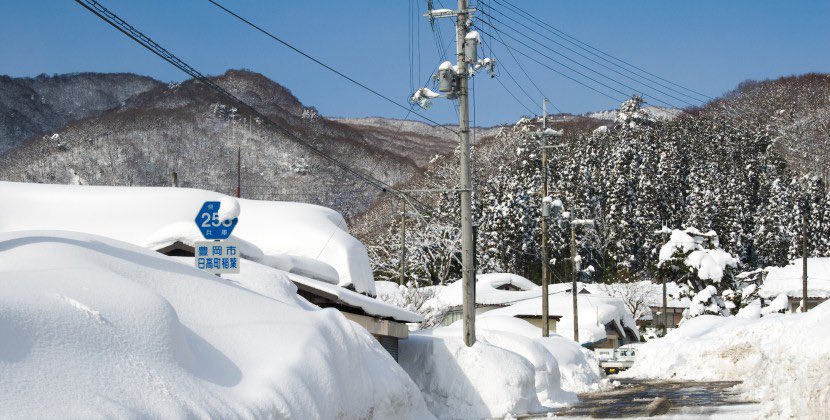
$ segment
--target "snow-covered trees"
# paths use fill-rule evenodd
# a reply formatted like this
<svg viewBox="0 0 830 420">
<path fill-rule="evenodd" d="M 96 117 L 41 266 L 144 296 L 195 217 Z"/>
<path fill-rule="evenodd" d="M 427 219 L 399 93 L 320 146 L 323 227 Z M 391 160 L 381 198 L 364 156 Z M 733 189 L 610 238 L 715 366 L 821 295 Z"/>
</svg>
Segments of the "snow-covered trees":
<svg viewBox="0 0 830 420">
<path fill-rule="evenodd" d="M 720 247 L 718 236 L 714 231 L 703 233 L 694 228 L 682 230 L 676 229 L 671 231 L 670 238 L 661 248 L 659 253 L 658 274 L 668 280 L 676 281 L 680 287 L 680 297 L 687 297 L 691 299 L 692 304 L 687 315 L 691 317 L 704 314 L 728 315 L 736 313 L 744 300 L 743 291 L 739 290 L 734 271 L 737 267 L 739 261 Z M 745 293 L 751 294 L 754 290 Z"/>
<path fill-rule="evenodd" d="M 821 177 L 801 178 L 780 154 L 773 140 L 775 134 L 765 122 L 735 119 L 715 114 L 685 115 L 669 121 L 652 119 L 638 109 L 641 103 L 634 98 L 623 105 L 616 127 L 597 131 L 595 126 L 580 130 L 566 129 L 564 137 L 548 152 L 549 192 L 580 218 L 594 219 L 595 227 L 578 235 L 578 251 L 586 266 L 594 265 L 597 280 L 653 278 L 657 266 L 661 226 L 679 230 L 691 226 L 718 233 L 719 247 L 747 268 L 782 264 L 801 255 L 801 200 L 806 196 L 809 203 L 810 255 L 830 255 L 830 192 Z M 495 139 L 477 145 L 475 180 L 476 218 L 478 222 L 478 268 L 483 271 L 511 271 L 537 281 L 539 277 L 539 210 L 541 185 L 539 151 L 534 134 L 542 125 L 538 119 L 523 119 L 513 127 L 504 127 Z M 551 222 L 549 234 L 552 258 L 563 261 L 570 253 L 566 226 Z M 441 167 L 428 176 L 428 188 L 456 185 L 455 159 L 447 159 L 437 163 Z M 737 286 L 715 290 L 722 302 L 741 302 L 747 294 Z M 457 206 L 457 197 L 445 194 L 434 206 L 446 210 Z M 554 279 L 567 273 L 564 263 L 554 268 Z M 456 215 L 440 223 L 458 224 Z M 723 290 L 734 290 L 732 295 L 722 296 Z"/>
</svg>

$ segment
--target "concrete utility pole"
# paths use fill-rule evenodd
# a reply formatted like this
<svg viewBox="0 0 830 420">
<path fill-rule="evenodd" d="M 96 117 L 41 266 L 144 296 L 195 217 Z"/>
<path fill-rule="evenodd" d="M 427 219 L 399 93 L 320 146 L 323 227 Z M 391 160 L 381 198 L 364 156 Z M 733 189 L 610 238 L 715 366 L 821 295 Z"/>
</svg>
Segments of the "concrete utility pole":
<svg viewBox="0 0 830 420">
<path fill-rule="evenodd" d="M 464 52 L 464 44 L 468 29 L 469 14 L 467 0 L 458 0 L 458 9 L 456 19 L 457 45 L 457 73 L 459 85 L 459 111 L 460 159 L 460 195 L 462 256 L 463 318 L 464 341 L 467 346 L 471 346 L 476 342 L 475 329 L 475 272 L 473 251 L 472 210 L 472 188 L 470 166 L 471 155 L 470 142 L 468 91 L 468 64 Z"/>
<path fill-rule="evenodd" d="M 540 222 L 541 232 L 541 257 L 542 261 L 541 266 L 542 300 L 542 316 L 543 320 L 542 337 L 549 337 L 549 296 L 548 287 L 549 279 L 548 266 L 549 262 L 548 247 L 547 219 L 549 215 L 543 210 L 546 205 L 545 201 L 548 195 L 547 184 L 547 136 L 545 135 L 547 114 L 546 109 L 547 99 L 542 100 L 543 113 L 541 143 L 541 173 L 542 181 L 541 192 L 543 209 Z"/>
<path fill-rule="evenodd" d="M 808 231 L 808 221 L 807 206 L 805 202 L 802 213 L 802 287 L 802 300 L 802 312 L 807 312 L 808 292 L 808 238 L 809 240 Z"/>
<path fill-rule="evenodd" d="M 666 278 L 665 274 L 661 275 L 662 279 L 662 298 L 663 310 L 663 336 L 665 336 L 667 332 L 668 319 L 667 308 L 667 289 Z M 667 228 L 665 227 L 661 229 L 663 240 L 663 244 L 667 243 L 666 233 L 667 235 Z"/>
<path fill-rule="evenodd" d="M 401 200 L 402 205 L 401 210 L 401 236 L 400 263 L 399 284 L 404 286 L 405 282 L 406 262 L 406 231 L 405 227 L 406 207 L 406 201 L 404 197 Z"/>
<path fill-rule="evenodd" d="M 579 265 L 576 259 L 576 250 L 575 229 L 573 213 L 572 211 L 569 218 L 570 220 L 570 228 L 571 232 L 570 245 L 570 257 L 572 265 L 572 287 L 573 309 L 573 316 L 574 324 L 573 329 L 575 342 L 579 343 L 578 319 L 577 276 L 579 272 Z"/>
</svg>

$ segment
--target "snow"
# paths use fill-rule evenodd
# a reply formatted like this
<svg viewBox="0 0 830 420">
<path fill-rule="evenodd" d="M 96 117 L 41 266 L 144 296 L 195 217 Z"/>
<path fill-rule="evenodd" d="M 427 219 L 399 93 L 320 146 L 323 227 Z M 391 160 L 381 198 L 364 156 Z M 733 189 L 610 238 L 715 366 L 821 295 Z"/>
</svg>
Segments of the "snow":
<svg viewBox="0 0 830 420">
<path fill-rule="evenodd" d="M 469 41 L 471 40 L 475 40 L 477 44 L 481 44 L 481 37 L 478 31 L 471 31 L 466 34 L 465 39 L 465 40 Z"/>
<path fill-rule="evenodd" d="M 443 61 L 439 66 L 439 71 L 441 71 L 450 70 L 454 68 L 453 64 L 449 61 Z"/>
<path fill-rule="evenodd" d="M 516 353 L 490 344 L 483 338 L 470 347 L 466 346 L 460 337 L 437 336 L 426 333 L 414 333 L 399 344 L 399 358 L 401 365 L 420 389 L 430 410 L 436 417 L 446 419 L 491 418 L 518 414 L 537 413 L 544 410 L 536 395 L 534 367 L 528 360 Z"/>
<path fill-rule="evenodd" d="M 220 221 L 224 222 L 225 221 L 234 219 L 238 217 L 240 213 L 240 207 L 238 202 L 234 197 L 224 196 L 219 200 L 220 206 L 217 212 L 218 217 Z"/>
<path fill-rule="evenodd" d="M 527 279 L 518 275 L 509 273 L 476 274 L 476 303 L 487 305 L 503 305 L 541 295 L 541 287 Z M 462 306 L 463 298 L 462 280 L 457 280 L 445 286 L 438 286 L 431 304 L 435 306 L 450 307 Z M 505 285 L 512 285 L 522 290 L 515 291 L 497 289 Z"/>
<path fill-rule="evenodd" d="M 541 329 L 522 319 L 506 316 L 476 316 L 477 335 L 483 332 L 489 336 L 494 332 L 504 333 L 521 336 L 539 343 L 554 356 L 558 365 L 561 379 L 561 387 L 564 391 L 576 393 L 594 391 L 608 386 L 608 382 L 604 379 L 595 353 L 581 346 L 569 338 L 553 333 L 548 337 L 542 337 Z M 450 327 L 460 328 L 464 325 L 462 321 L 458 321 Z M 570 396 L 565 394 L 562 398 L 570 402 Z"/>
<path fill-rule="evenodd" d="M 804 314 L 771 314 L 761 318 L 747 317 L 724 317 L 705 315 L 689 320 L 663 338 L 650 341 L 641 346 L 635 364 L 624 376 L 684 380 L 738 380 L 744 382 L 736 387 L 746 399 L 762 402 L 765 417 L 782 418 L 819 418 L 822 414 L 830 412 L 830 371 L 825 368 L 827 360 L 830 356 L 830 328 L 826 328 L 830 315 L 830 301 L 820 305 Z"/>
<path fill-rule="evenodd" d="M 666 108 L 651 106 L 645 106 L 643 109 L 649 116 L 658 120 L 673 120 L 683 113 L 683 111 L 678 109 Z M 615 120 L 619 114 L 619 110 L 606 110 L 586 114 L 587 117 L 602 120 Z"/>
<path fill-rule="evenodd" d="M 0 337 L 0 404 L 6 417 L 90 417 L 217 418 L 431 418 L 417 387 L 371 335 L 333 309 L 318 309 L 297 295 L 289 274 L 255 263 L 228 279 L 211 276 L 175 259 L 128 243 L 86 233 L 51 231 L 0 232 Z"/>
<path fill-rule="evenodd" d="M 772 298 L 782 293 L 798 298 L 802 298 L 802 259 L 796 259 L 784 267 L 766 267 L 767 274 L 759 292 L 762 297 Z M 830 298 L 830 257 L 822 258 L 808 258 L 808 297 Z"/>
<path fill-rule="evenodd" d="M 770 302 L 767 307 L 761 308 L 761 314 L 764 315 L 785 311 L 789 309 L 789 300 L 787 294 L 781 293 Z M 759 304 L 760 307 L 760 301 Z"/>
<path fill-rule="evenodd" d="M 587 344 L 597 342 L 607 338 L 605 324 L 613 323 L 620 332 L 624 328 L 630 330 L 638 337 L 638 329 L 634 320 L 621 299 L 613 297 L 588 294 L 578 294 L 579 341 L 583 344 Z M 552 294 L 548 299 L 550 315 L 563 316 L 557 324 L 557 333 L 569 338 L 573 338 L 573 315 L 572 294 Z M 487 311 L 479 316 L 486 318 L 492 316 L 542 316 L 541 296 L 524 300 L 506 307 Z"/>
<path fill-rule="evenodd" d="M 675 251 L 680 251 L 688 254 L 683 264 L 696 270 L 699 278 L 703 280 L 711 280 L 719 283 L 723 277 L 726 266 L 737 267 L 738 260 L 721 248 L 709 249 L 703 247 L 703 238 L 711 238 L 717 246 L 717 236 L 714 232 L 700 233 L 696 228 L 689 228 L 684 231 L 676 229 L 672 231 L 669 241 L 660 248 L 659 255 L 659 264 L 662 265 L 671 259 Z"/>
<path fill-rule="evenodd" d="M 0 182 L 0 231 L 13 231 L 39 229 L 85 232 L 106 236 L 141 246 L 166 246 L 178 241 L 189 244 L 202 239 L 195 225 L 195 215 L 204 201 L 232 200 L 238 202 L 241 216 L 231 238 L 246 243 L 247 255 L 258 261 L 285 261 L 278 259 L 261 259 L 256 256 L 274 256 L 287 255 L 303 258 L 305 268 L 311 268 L 313 259 L 322 263 L 312 271 L 329 280 L 332 268 L 338 273 L 340 287 L 353 286 L 358 292 L 375 295 L 373 277 L 366 247 L 349 234 L 343 217 L 333 210 L 309 204 L 235 199 L 211 191 L 183 188 L 74 186 Z"/>
</svg>

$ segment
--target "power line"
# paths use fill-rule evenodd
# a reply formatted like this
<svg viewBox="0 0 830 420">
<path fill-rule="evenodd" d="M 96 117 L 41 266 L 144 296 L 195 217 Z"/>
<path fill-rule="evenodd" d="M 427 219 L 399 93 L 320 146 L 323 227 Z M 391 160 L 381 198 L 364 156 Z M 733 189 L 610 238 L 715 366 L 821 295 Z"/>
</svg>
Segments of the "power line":
<svg viewBox="0 0 830 420">
<path fill-rule="evenodd" d="M 523 24 L 508 16 L 501 14 L 506 18 L 550 42 L 551 42 L 577 55 L 618 75 L 624 77 L 658 93 L 681 102 L 689 106 L 695 106 L 695 105 L 683 99 L 661 90 L 608 66 L 589 57 Z M 541 42 L 535 40 L 533 41 L 560 56 L 578 65 L 630 89 L 634 89 L 626 85 L 619 81 L 582 64 L 576 60 L 561 53 Z M 503 22 L 497 18 L 490 15 L 484 11 L 480 12 L 507 28 L 531 40 L 532 38 Z M 701 100 L 681 93 L 681 95 L 685 96 L 693 101 L 702 102 Z"/>
<path fill-rule="evenodd" d="M 617 104 L 621 103 L 623 100 L 618 99 L 583 82 L 557 70 L 550 66 L 532 57 L 523 51 L 516 49 L 515 51 L 525 57 L 550 70 L 570 80 L 612 100 Z M 490 37 L 491 39 L 501 43 L 501 41 L 495 39 L 489 33 L 478 26 L 474 25 L 478 31 Z M 628 96 L 624 93 L 617 91 L 625 96 Z"/>
<path fill-rule="evenodd" d="M 266 124 L 278 131 L 282 132 L 287 137 L 349 174 L 384 192 L 389 191 L 399 194 L 403 194 L 384 182 L 360 171 L 342 162 L 300 138 L 288 130 L 276 123 L 253 107 L 226 90 L 158 44 L 150 38 L 113 13 L 95 0 L 74 0 L 79 4 L 130 38 L 158 56 L 218 93 L 236 103 L 258 117 Z M 427 208 L 423 203 L 418 203 Z"/>
<path fill-rule="evenodd" d="M 506 43 L 501 38 L 500 34 L 496 33 L 499 37 L 502 44 L 508 52 L 509 54 L 526 77 L 544 99 L 548 99 L 546 95 L 542 91 L 532 78 L 529 75 L 517 58 L 515 56 L 512 51 Z M 535 103 L 534 99 L 522 89 L 525 94 L 531 101 L 531 103 Z M 482 37 L 482 41 L 492 52 L 493 50 Z M 505 70 L 512 79 L 512 76 L 502 62 L 502 67 L 505 67 Z M 551 103 L 557 111 L 561 113 L 557 107 Z M 531 112 L 532 114 L 537 115 L 537 113 Z M 514 80 L 514 82 L 519 83 Z"/>
<path fill-rule="evenodd" d="M 514 13 L 522 15 L 549 32 L 561 38 L 601 59 L 613 64 L 618 67 L 627 71 L 632 72 L 620 66 L 604 56 L 608 57 L 643 73 L 690 92 L 712 101 L 714 98 L 656 75 L 617 57 L 590 45 L 572 36 L 545 22 L 528 12 L 514 5 L 506 0 L 493 0 L 499 5 L 512 8 Z M 654 83 L 660 83 L 641 75 L 640 76 Z M 666 88 L 672 89 L 666 86 L 660 85 Z M 500 1 L 504 1 L 507 5 L 504 4 Z M 677 93 L 683 93 L 674 90 Z"/>
<path fill-rule="evenodd" d="M 399 103 L 371 88 L 334 68 L 314 57 L 306 53 L 245 18 L 237 14 L 214 0 L 206 0 L 225 12 L 265 35 L 303 56 L 352 83 L 396 106 L 405 110 L 410 111 L 407 107 Z M 458 134 L 457 132 L 419 113 L 412 111 L 412 113 L 435 125 Z"/>
<path fill-rule="evenodd" d="M 544 53 L 513 36 L 508 33 L 505 33 L 506 36 L 513 40 L 530 49 L 538 54 L 579 75 L 603 86 L 625 96 L 630 96 L 630 93 L 626 93 L 619 90 L 592 77 L 585 74 L 562 62 Z M 520 35 L 535 42 L 543 47 L 564 58 L 575 63 L 575 64 L 628 89 L 634 92 L 638 90 L 630 86 L 595 70 L 581 63 L 575 61 L 548 47 L 544 44 L 517 31 L 516 32 Z M 671 108 L 676 108 L 678 107 L 653 96 L 650 96 L 653 100 L 661 103 Z M 497 33 L 504 33 L 495 27 L 489 26 Z M 489 25 L 486 21 L 481 21 Z"/>
</svg>

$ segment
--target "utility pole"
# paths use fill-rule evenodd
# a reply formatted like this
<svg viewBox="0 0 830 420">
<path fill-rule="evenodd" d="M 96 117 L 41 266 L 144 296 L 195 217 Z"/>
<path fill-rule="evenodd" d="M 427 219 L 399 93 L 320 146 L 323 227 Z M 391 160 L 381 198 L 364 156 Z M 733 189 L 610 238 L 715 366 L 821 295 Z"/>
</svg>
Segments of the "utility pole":
<svg viewBox="0 0 830 420">
<path fill-rule="evenodd" d="M 237 155 L 237 179 L 236 196 L 237 198 L 241 198 L 241 146 L 238 146 Z"/>
<path fill-rule="evenodd" d="M 802 293 L 802 313 L 807 312 L 808 290 L 808 238 L 809 240 L 808 231 L 808 207 L 805 199 L 802 214 Z"/>
<path fill-rule="evenodd" d="M 467 0 L 458 0 L 458 11 L 444 9 L 432 9 L 432 1 L 428 2 L 429 10 L 426 15 L 432 23 L 435 18 L 445 18 L 456 17 L 456 32 L 457 62 L 455 67 L 448 61 L 441 64 L 435 77 L 440 91 L 447 94 L 438 94 L 426 88 L 421 88 L 410 97 L 410 102 L 426 109 L 431 105 L 429 99 L 440 97 L 459 100 L 460 178 L 458 189 L 460 197 L 461 233 L 462 294 L 463 302 L 463 325 L 464 341 L 467 346 L 472 346 L 476 342 L 475 329 L 475 275 L 476 269 L 472 204 L 471 158 L 469 116 L 468 85 L 470 74 L 478 69 L 488 69 L 494 78 L 495 60 L 490 58 L 478 60 L 477 47 L 481 40 L 478 32 L 468 30 L 471 25 L 471 13 L 476 9 L 469 9 Z"/>
<path fill-rule="evenodd" d="M 476 342 L 475 329 L 475 272 L 473 250 L 472 211 L 472 188 L 470 168 L 470 141 L 468 91 L 468 67 L 464 46 L 467 33 L 469 16 L 467 0 L 458 0 L 458 9 L 456 19 L 457 47 L 457 67 L 459 86 L 459 124 L 460 146 L 460 197 L 462 248 L 462 257 L 463 317 L 464 342 L 468 346 L 472 346 Z"/>
<path fill-rule="evenodd" d="M 663 336 L 665 336 L 667 332 L 668 319 L 667 308 L 667 293 L 666 274 L 661 274 L 662 282 L 662 299 L 663 309 L 662 307 L 663 315 Z M 663 244 L 667 243 L 667 239 L 666 236 L 668 229 L 665 225 L 661 230 L 662 235 L 663 239 Z"/>
<path fill-rule="evenodd" d="M 547 115 L 546 108 L 547 100 L 543 98 L 542 103 L 543 112 L 541 144 L 541 172 L 542 182 L 541 191 L 543 208 L 540 222 L 541 230 L 541 257 L 542 261 L 541 266 L 542 300 L 542 316 L 543 320 L 542 333 L 542 337 L 549 337 L 549 317 L 548 266 L 549 262 L 548 249 L 547 217 L 550 215 L 545 210 L 547 195 L 548 197 L 547 182 L 547 150 L 546 121 Z"/>
<path fill-rule="evenodd" d="M 406 262 L 406 244 L 405 240 L 406 236 L 405 222 L 406 212 L 406 201 L 404 197 L 401 200 L 402 205 L 401 210 L 401 236 L 400 243 L 401 241 L 400 258 L 400 263 L 399 284 L 404 286 L 405 282 Z"/>
<path fill-rule="evenodd" d="M 576 251 L 575 228 L 573 213 L 573 210 L 570 215 L 570 228 L 571 232 L 570 245 L 570 255 L 572 266 L 572 287 L 573 309 L 573 323 L 574 341 L 579 343 L 578 318 L 577 283 L 577 277 L 579 270 L 579 265 L 576 258 L 577 254 Z"/>
</svg>

